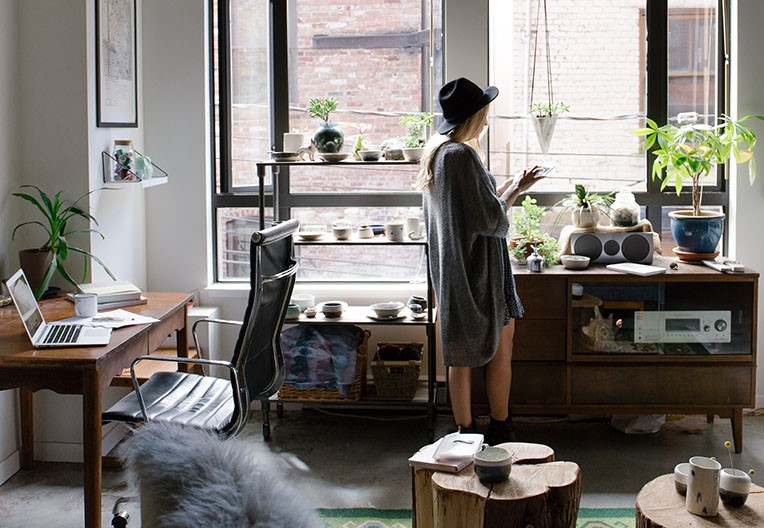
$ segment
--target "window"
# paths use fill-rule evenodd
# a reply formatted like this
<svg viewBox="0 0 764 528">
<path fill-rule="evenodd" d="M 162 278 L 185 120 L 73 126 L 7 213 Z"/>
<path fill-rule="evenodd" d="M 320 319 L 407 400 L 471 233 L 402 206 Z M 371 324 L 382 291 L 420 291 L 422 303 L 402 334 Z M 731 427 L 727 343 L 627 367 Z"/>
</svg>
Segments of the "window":
<svg viewBox="0 0 764 528">
<path fill-rule="evenodd" d="M 502 92 L 493 107 L 490 154 L 491 169 L 496 176 L 505 176 L 532 164 L 555 165 L 555 170 L 532 190 L 539 203 L 549 206 L 572 191 L 575 183 L 583 183 L 589 190 L 607 192 L 626 188 L 634 192 L 656 230 L 668 229 L 666 213 L 669 207 L 687 203 L 688 197 L 677 198 L 671 188 L 661 193 L 658 182 L 651 182 L 641 139 L 629 132 L 643 126 L 645 114 L 661 124 L 683 112 L 695 112 L 704 121 L 713 123 L 718 109 L 724 72 L 719 70 L 718 19 L 722 3 L 715 0 L 632 0 L 580 2 L 573 0 L 532 0 L 516 1 L 491 0 L 489 49 L 491 80 Z M 528 111 L 532 103 L 548 101 L 550 88 L 554 101 L 568 104 L 570 111 L 559 116 L 548 153 L 542 154 Z M 705 188 L 704 204 L 726 207 L 727 199 L 721 174 Z M 662 236 L 664 244 L 672 239 L 667 231 Z"/>
<path fill-rule="evenodd" d="M 345 132 L 345 149 L 351 148 L 360 134 L 365 145 L 378 145 L 404 135 L 399 119 L 407 113 L 432 112 L 434 96 L 442 83 L 441 0 L 401 0 L 393 4 L 387 1 L 338 0 L 212 0 L 218 33 L 213 54 L 217 59 L 214 74 L 216 122 L 216 178 L 213 197 L 216 230 L 217 280 L 242 280 L 248 278 L 248 242 L 251 231 L 259 225 L 256 161 L 268 159 L 269 150 L 281 150 L 283 132 L 313 132 L 320 123 L 305 112 L 309 99 L 316 97 L 334 97 L 340 104 L 330 119 Z M 268 219 L 295 217 L 303 223 L 330 225 L 341 217 L 354 223 L 383 223 L 392 218 L 420 214 L 421 196 L 413 190 L 417 170 L 414 165 L 334 167 L 323 165 L 319 167 L 279 167 L 277 211 L 273 209 L 271 173 L 264 181 Z M 297 247 L 301 263 L 300 280 L 422 280 L 422 247 L 361 250 L 348 255 L 334 247 Z M 218 25 L 217 20 L 228 20 L 228 25 Z"/>
</svg>

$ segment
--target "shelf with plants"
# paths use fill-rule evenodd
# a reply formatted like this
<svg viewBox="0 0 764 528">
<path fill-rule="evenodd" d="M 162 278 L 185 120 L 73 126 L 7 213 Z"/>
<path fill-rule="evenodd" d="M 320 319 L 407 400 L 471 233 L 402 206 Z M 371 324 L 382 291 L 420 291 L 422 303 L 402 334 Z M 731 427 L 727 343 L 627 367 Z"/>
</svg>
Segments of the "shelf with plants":
<svg viewBox="0 0 764 528">
<path fill-rule="evenodd" d="M 104 182 L 106 185 L 118 187 L 132 185 L 140 185 L 144 188 L 148 188 L 160 185 L 165 184 L 169 181 L 169 174 L 151 160 L 149 162 L 152 168 L 152 173 L 151 177 L 142 177 L 137 169 L 126 166 L 120 166 L 120 162 L 111 154 L 102 150 L 102 166 Z M 114 174 L 117 169 L 120 170 L 121 180 L 109 178 L 108 175 Z M 135 153 L 142 157 L 148 159 L 136 150 Z M 158 171 L 158 176 L 153 174 L 153 171 Z"/>
<path fill-rule="evenodd" d="M 315 406 L 338 406 L 350 408 L 399 409 L 424 409 L 427 415 L 428 427 L 428 438 L 434 438 L 435 420 L 437 413 L 436 350 L 436 319 L 437 311 L 434 307 L 434 296 L 429 274 L 427 280 L 427 307 L 424 318 L 416 319 L 404 308 L 404 316 L 396 319 L 383 320 L 372 318 L 369 306 L 347 306 L 341 318 L 327 318 L 320 312 L 309 318 L 303 313 L 296 319 L 285 321 L 285 326 L 309 324 L 331 324 L 367 326 L 380 328 L 394 326 L 421 328 L 425 330 L 426 353 L 421 366 L 424 372 L 420 376 L 414 398 L 404 400 L 377 398 L 373 382 L 366 383 L 359 399 L 323 399 L 318 402 L 309 398 L 303 400 L 297 397 L 282 400 L 276 395 L 262 405 L 264 420 L 264 437 L 268 437 L 270 428 L 268 415 L 271 402 L 276 404 L 277 415 L 282 415 L 284 402 Z M 269 171 L 274 178 L 282 166 L 311 166 L 317 169 L 367 166 L 390 166 L 417 165 L 411 161 L 360 161 L 349 159 L 334 163 L 315 161 L 296 161 L 280 162 L 272 160 L 258 162 L 256 166 L 259 183 L 258 192 L 261 226 L 264 226 L 265 178 Z M 330 228 L 316 240 L 303 240 L 296 234 L 294 238 L 294 246 L 303 247 L 326 246 L 330 247 L 349 246 L 386 247 L 401 246 L 419 247 L 426 257 L 427 247 L 427 238 L 418 239 L 390 240 L 379 234 L 369 238 L 359 238 L 355 230 L 349 238 L 341 240 L 334 237 Z M 367 364 L 375 354 L 369 350 Z M 286 219 L 279 217 L 277 211 L 275 221 Z"/>
</svg>

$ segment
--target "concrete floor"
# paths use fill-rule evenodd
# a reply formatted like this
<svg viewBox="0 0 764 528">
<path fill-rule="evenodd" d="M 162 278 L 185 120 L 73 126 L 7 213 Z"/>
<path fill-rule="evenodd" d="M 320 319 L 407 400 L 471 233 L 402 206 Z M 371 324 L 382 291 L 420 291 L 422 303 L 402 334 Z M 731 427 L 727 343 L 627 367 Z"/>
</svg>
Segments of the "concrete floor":
<svg viewBox="0 0 764 528">
<path fill-rule="evenodd" d="M 425 419 L 376 414 L 366 417 L 329 414 L 313 410 L 287 411 L 281 419 L 272 416 L 272 441 L 266 444 L 261 437 L 261 421 L 256 416 L 238 440 L 252 447 L 266 463 L 275 465 L 294 486 L 297 494 L 319 508 L 354 508 L 411 509 L 410 475 L 406 459 L 427 441 Z M 551 419 L 516 419 L 516 431 L 520 441 L 541 443 L 553 447 L 559 460 L 575 461 L 581 467 L 583 491 L 581 506 L 590 508 L 633 507 L 636 495 L 644 484 L 658 475 L 671 472 L 675 464 L 695 455 L 716 456 L 723 466 L 729 466 L 729 457 L 723 444 L 732 437 L 729 420 L 719 419 L 710 426 L 701 415 L 666 421 L 658 433 L 646 435 L 625 434 L 611 427 L 605 419 L 581 418 Z M 33 471 L 21 471 L 0 487 L 0 528 L 82 527 L 82 485 L 80 464 L 39 463 Z M 764 415 L 744 417 L 744 453 L 733 456 L 734 467 L 744 469 L 754 468 L 764 475 Z M 124 470 L 105 469 L 103 477 L 103 527 L 110 526 L 112 504 L 118 496 L 137 497 L 137 491 L 128 481 Z M 436 437 L 451 431 L 450 417 L 438 418 Z M 126 506 L 132 516 L 130 527 L 139 527 L 139 505 L 133 503 Z M 754 476 L 754 481 L 761 485 L 764 477 Z"/>
</svg>

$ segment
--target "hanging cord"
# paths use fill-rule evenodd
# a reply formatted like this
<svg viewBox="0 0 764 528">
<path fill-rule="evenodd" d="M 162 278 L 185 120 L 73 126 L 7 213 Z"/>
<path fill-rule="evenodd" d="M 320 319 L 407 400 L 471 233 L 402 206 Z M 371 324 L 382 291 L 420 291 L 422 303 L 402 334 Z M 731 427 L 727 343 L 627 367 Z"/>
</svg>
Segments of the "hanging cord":
<svg viewBox="0 0 764 528">
<path fill-rule="evenodd" d="M 548 17 L 547 4 L 546 0 L 540 0 L 537 8 L 534 47 L 530 101 L 531 107 L 533 104 L 533 98 L 535 86 L 536 69 L 538 45 L 539 33 L 539 21 L 542 3 L 544 8 L 544 25 L 545 39 L 546 61 L 547 79 L 548 101 L 551 109 L 554 103 L 554 98 L 552 84 L 551 60 L 548 23 Z"/>
</svg>

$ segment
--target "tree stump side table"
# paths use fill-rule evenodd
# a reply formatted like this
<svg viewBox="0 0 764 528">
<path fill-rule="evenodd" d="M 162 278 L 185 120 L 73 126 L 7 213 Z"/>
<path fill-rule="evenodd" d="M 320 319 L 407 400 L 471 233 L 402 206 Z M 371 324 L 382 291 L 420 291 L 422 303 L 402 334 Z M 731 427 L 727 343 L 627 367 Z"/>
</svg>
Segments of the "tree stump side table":
<svg viewBox="0 0 764 528">
<path fill-rule="evenodd" d="M 515 459 L 509 481 L 487 486 L 482 484 L 474 473 L 472 465 L 457 473 L 438 472 L 419 468 L 412 468 L 414 524 L 415 528 L 461 528 L 465 526 L 476 527 L 525 527 L 531 524 L 538 528 L 574 528 L 576 520 L 581 491 L 578 465 L 570 462 L 554 462 L 554 451 L 546 445 L 526 443 L 508 443 L 499 445 L 515 453 Z"/>
<path fill-rule="evenodd" d="M 728 507 L 723 504 L 719 505 L 718 515 L 711 517 L 703 517 L 692 514 L 687 511 L 685 505 L 685 497 L 675 491 L 673 473 L 657 477 L 642 488 L 636 498 L 636 528 L 743 528 L 764 527 L 764 488 L 752 484 L 749 496 L 745 504 L 741 507 Z"/>
</svg>

